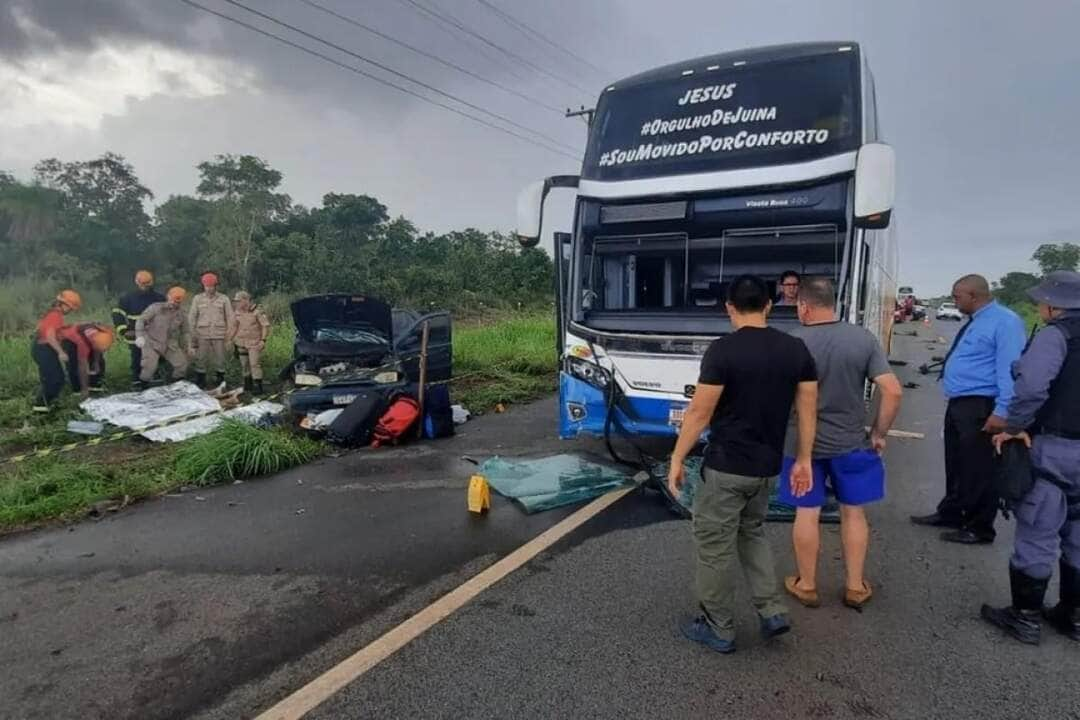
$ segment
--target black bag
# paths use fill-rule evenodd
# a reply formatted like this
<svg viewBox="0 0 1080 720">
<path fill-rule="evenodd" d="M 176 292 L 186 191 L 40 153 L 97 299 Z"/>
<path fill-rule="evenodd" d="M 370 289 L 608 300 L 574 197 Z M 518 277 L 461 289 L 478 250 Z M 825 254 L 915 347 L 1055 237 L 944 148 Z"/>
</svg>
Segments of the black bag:
<svg viewBox="0 0 1080 720">
<path fill-rule="evenodd" d="M 328 428 L 328 438 L 331 442 L 342 445 L 359 446 L 368 444 L 373 430 L 387 405 L 386 398 L 379 392 L 372 390 L 359 391 L 356 397 L 334 420 Z"/>
<path fill-rule="evenodd" d="M 449 388 L 445 385 L 434 385 L 427 388 L 425 394 L 423 426 L 425 438 L 435 439 L 453 436 L 455 430 Z"/>
<path fill-rule="evenodd" d="M 994 472 L 994 483 L 1002 508 L 1008 513 L 1032 488 L 1035 480 L 1031 465 L 1029 450 L 1023 442 L 1018 440 L 1012 440 L 1003 444 L 1000 455 L 996 457 Z"/>
</svg>

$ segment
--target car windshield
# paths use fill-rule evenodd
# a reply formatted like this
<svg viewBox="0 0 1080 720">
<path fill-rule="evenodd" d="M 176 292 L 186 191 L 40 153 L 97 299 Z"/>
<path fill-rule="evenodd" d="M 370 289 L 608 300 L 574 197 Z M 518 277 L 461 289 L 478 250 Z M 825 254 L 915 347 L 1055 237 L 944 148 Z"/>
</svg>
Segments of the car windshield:
<svg viewBox="0 0 1080 720">
<path fill-rule="evenodd" d="M 376 332 L 369 327 L 361 327 L 345 325 L 329 325 L 316 328 L 315 337 L 315 342 L 332 342 L 356 344 L 383 345 L 387 344 L 386 338 Z"/>
</svg>

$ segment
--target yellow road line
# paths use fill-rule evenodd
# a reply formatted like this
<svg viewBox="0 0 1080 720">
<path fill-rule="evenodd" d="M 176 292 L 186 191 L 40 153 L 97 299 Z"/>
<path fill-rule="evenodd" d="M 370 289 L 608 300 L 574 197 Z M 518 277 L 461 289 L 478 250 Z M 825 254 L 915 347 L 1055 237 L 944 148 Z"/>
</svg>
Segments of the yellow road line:
<svg viewBox="0 0 1080 720">
<path fill-rule="evenodd" d="M 632 491 L 633 486 L 615 491 L 598 498 L 517 549 L 391 630 L 258 716 L 255 720 L 294 720 L 302 717 L 432 627 L 448 617 L 490 587 L 518 569 L 542 552 Z"/>
</svg>

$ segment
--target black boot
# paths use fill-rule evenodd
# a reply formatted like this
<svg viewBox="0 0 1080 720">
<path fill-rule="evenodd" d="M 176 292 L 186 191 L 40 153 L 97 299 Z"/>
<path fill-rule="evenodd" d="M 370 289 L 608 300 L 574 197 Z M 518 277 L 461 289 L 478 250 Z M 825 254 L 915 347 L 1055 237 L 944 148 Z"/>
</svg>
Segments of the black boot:
<svg viewBox="0 0 1080 720">
<path fill-rule="evenodd" d="M 216 386 L 222 386 L 225 382 L 225 372 L 218 372 L 216 375 Z"/>
<path fill-rule="evenodd" d="M 1056 631 L 1075 641 L 1080 641 L 1080 569 L 1074 568 L 1061 559 L 1060 564 L 1060 602 L 1053 608 L 1044 609 L 1043 614 L 1045 618 Z"/>
<path fill-rule="evenodd" d="M 206 389 L 207 377 L 205 372 L 195 372 L 195 383 L 200 389 Z"/>
<path fill-rule="evenodd" d="M 254 380 L 254 391 L 255 395 L 260 396 L 264 395 L 264 388 L 262 379 Z"/>
<path fill-rule="evenodd" d="M 245 392 L 251 393 L 254 388 L 254 384 L 252 378 L 249 376 L 245 376 L 243 380 L 243 384 Z"/>
<path fill-rule="evenodd" d="M 994 608 L 984 604 L 981 610 L 981 616 L 988 622 L 1002 629 L 1021 642 L 1035 645 L 1039 644 L 1041 635 L 1040 618 L 1045 593 L 1049 579 L 1036 579 L 1010 566 L 1010 580 L 1012 599 L 1012 605 L 1004 608 Z"/>
</svg>

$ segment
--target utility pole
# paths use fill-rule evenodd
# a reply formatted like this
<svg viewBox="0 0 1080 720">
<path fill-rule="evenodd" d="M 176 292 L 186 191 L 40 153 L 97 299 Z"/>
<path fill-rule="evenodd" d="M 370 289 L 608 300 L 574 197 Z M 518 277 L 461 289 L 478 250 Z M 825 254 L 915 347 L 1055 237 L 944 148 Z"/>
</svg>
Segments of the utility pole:
<svg viewBox="0 0 1080 720">
<path fill-rule="evenodd" d="M 591 127 L 593 117 L 595 113 L 595 108 L 586 109 L 583 105 L 577 110 L 566 109 L 565 118 L 584 117 L 587 126 Z"/>
</svg>

